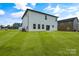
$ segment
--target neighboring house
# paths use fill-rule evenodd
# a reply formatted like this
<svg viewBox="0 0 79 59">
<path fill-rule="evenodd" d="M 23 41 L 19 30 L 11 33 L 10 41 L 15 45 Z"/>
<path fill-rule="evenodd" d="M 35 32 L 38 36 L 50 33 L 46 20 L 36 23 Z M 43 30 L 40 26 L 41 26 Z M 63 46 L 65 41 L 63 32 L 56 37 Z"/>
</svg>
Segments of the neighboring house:
<svg viewBox="0 0 79 59">
<path fill-rule="evenodd" d="M 27 9 L 22 17 L 22 28 L 26 30 L 27 31 L 57 31 L 57 18 L 59 17 L 48 14 L 37 11 L 29 9 Z"/>
<path fill-rule="evenodd" d="M 79 31 L 79 22 L 77 17 L 75 17 L 71 18 L 65 19 L 58 21 L 58 30 L 61 31 Z"/>
</svg>

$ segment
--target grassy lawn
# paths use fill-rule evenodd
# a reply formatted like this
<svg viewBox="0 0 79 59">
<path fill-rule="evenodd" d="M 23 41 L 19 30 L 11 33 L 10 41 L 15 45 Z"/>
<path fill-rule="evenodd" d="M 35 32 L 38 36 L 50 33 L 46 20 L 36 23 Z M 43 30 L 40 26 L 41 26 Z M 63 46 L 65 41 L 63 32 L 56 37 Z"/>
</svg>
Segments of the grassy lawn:
<svg viewBox="0 0 79 59">
<path fill-rule="evenodd" d="M 9 31 L 0 30 L 0 56 L 3 56 L 1 55 L 6 56 L 76 56 L 78 55 L 79 57 L 79 32 L 23 32 L 16 30 L 7 30 Z"/>
</svg>

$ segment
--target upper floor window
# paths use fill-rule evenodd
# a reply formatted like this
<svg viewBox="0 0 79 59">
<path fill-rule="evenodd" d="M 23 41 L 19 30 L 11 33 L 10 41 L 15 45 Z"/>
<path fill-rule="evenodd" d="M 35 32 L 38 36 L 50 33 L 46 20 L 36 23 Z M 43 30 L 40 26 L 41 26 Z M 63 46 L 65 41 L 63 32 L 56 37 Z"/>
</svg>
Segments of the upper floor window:
<svg viewBox="0 0 79 59">
<path fill-rule="evenodd" d="M 38 29 L 40 29 L 40 24 L 38 24 Z"/>
<path fill-rule="evenodd" d="M 36 29 L 36 24 L 33 24 L 33 29 Z"/>
<path fill-rule="evenodd" d="M 47 15 L 45 15 L 45 20 L 47 20 Z"/>
</svg>

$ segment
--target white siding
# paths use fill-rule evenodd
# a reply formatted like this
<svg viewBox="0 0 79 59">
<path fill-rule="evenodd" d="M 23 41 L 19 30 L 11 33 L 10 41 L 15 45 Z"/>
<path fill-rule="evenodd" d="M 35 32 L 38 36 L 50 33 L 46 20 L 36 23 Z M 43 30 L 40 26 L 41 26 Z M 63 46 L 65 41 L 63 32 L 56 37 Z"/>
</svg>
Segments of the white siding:
<svg viewBox="0 0 79 59">
<path fill-rule="evenodd" d="M 73 25 L 73 29 L 78 31 L 78 20 L 76 19 L 74 19 Z"/>
<path fill-rule="evenodd" d="M 78 22 L 78 32 L 79 30 L 79 20 Z"/>
<path fill-rule="evenodd" d="M 26 28 L 24 29 L 29 30 L 27 29 L 28 23 L 28 13 L 27 13 L 22 20 L 22 28 Z"/>
<path fill-rule="evenodd" d="M 50 25 L 50 31 L 53 31 L 57 30 L 57 24 L 56 17 L 48 16 L 47 15 L 47 20 L 45 20 L 45 16 L 46 15 L 42 14 L 36 12 L 28 11 L 29 15 L 29 31 L 46 31 L 46 30 L 46 25 Z M 36 24 L 36 29 L 33 29 L 33 24 Z M 41 26 L 40 30 L 39 28 L 38 30 L 38 24 L 40 24 Z M 42 28 L 42 24 L 44 24 L 44 28 L 45 27 L 43 30 Z M 54 28 L 52 28 L 52 25 L 54 25 Z M 25 22 L 26 22 L 26 21 L 25 20 Z"/>
</svg>

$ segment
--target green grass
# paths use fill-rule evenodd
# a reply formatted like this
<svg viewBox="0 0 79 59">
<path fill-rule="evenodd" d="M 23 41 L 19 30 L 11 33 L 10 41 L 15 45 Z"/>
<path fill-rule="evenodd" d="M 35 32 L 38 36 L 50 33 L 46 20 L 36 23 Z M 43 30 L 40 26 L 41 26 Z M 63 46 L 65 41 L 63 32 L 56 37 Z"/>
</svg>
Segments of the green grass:
<svg viewBox="0 0 79 59">
<path fill-rule="evenodd" d="M 9 31 L 0 30 L 0 56 L 79 56 L 79 32 L 23 32 L 16 30 L 7 30 Z"/>
</svg>

